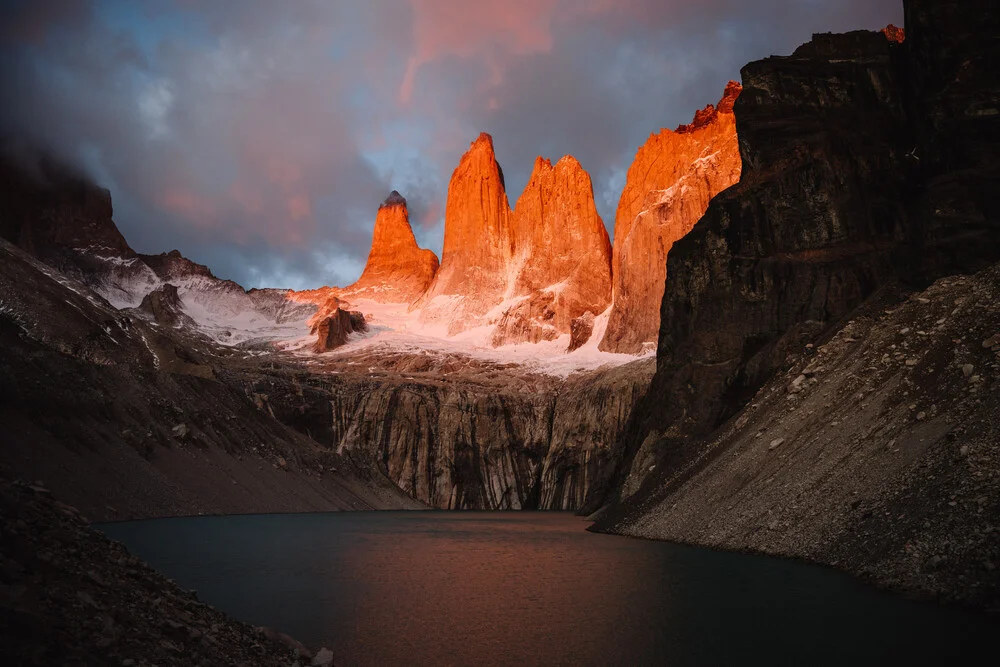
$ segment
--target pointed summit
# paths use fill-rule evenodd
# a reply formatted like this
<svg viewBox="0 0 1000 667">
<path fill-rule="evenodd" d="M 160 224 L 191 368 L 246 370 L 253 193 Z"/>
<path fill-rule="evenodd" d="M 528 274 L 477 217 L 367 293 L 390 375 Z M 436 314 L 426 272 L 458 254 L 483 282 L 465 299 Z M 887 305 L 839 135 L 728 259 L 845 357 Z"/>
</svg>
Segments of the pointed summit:
<svg viewBox="0 0 1000 667">
<path fill-rule="evenodd" d="M 389 207 L 398 206 L 406 207 L 407 203 L 406 199 L 397 191 L 393 190 L 382 203 L 379 208 L 381 209 Z"/>
<path fill-rule="evenodd" d="M 449 184 L 445 216 L 444 240 L 441 265 L 432 285 L 423 299 L 425 320 L 440 320 L 446 318 L 450 321 L 449 332 L 454 333 L 478 324 L 480 318 L 496 304 L 503 300 L 507 285 L 507 268 L 512 255 L 513 246 L 510 229 L 510 210 L 502 172 L 495 158 L 492 137 L 483 132 L 470 146 L 454 171 Z M 452 297 L 459 298 L 462 302 L 456 306 Z"/>
<path fill-rule="evenodd" d="M 517 202 L 512 219 L 517 271 L 510 295 L 514 297 L 529 296 L 503 316 L 493 336 L 494 345 L 553 339 L 570 332 L 573 320 L 589 312 L 594 316 L 603 312 L 611 301 L 611 249 L 609 237 L 595 206 L 591 177 L 573 156 L 565 156 L 553 166 L 549 160 L 538 157 L 529 181 Z"/>
<path fill-rule="evenodd" d="M 697 112 L 691 124 L 653 134 L 639 150 L 629 171 L 616 216 L 613 259 L 613 306 L 600 350 L 638 354 L 646 347 L 655 345 L 659 331 L 660 309 L 666 276 L 666 256 L 671 246 L 690 231 L 704 213 L 712 197 L 739 181 L 742 166 L 733 109 L 743 87 L 738 83 L 730 81 L 718 105 L 709 105 Z"/>
<path fill-rule="evenodd" d="M 412 303 L 428 288 L 438 268 L 438 259 L 432 251 L 418 247 L 410 225 L 405 198 L 394 189 L 379 207 L 374 229 L 371 249 L 363 272 L 358 281 L 343 290 L 342 295 L 347 298 L 367 298 L 383 303 Z"/>
</svg>

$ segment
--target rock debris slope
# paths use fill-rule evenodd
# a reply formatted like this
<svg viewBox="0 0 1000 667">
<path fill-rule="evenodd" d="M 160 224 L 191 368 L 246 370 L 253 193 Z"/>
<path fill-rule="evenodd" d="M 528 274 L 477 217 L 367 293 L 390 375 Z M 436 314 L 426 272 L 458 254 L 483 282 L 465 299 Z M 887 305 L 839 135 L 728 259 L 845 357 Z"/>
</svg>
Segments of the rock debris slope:
<svg viewBox="0 0 1000 667">
<path fill-rule="evenodd" d="M 799 351 L 786 369 L 762 388 L 744 409 L 702 444 L 688 461 L 668 467 L 643 489 L 644 470 L 663 465 L 655 440 L 647 440 L 635 459 L 623 491 L 633 499 L 614 523 L 613 532 L 795 557 L 833 564 L 880 584 L 936 598 L 993 607 L 1000 603 L 1000 291 L 999 265 L 972 277 L 948 277 L 898 303 L 893 288 L 886 288 L 831 337 Z"/>
<path fill-rule="evenodd" d="M 33 480 L 40 479 L 95 520 L 212 513 L 276 512 L 419 507 L 373 468 L 332 452 L 274 419 L 242 381 L 229 379 L 234 368 L 252 375 L 268 361 L 251 352 L 242 353 L 201 338 L 191 339 L 182 331 L 145 322 L 132 311 L 117 310 L 84 286 L 0 239 L 0 421 L 4 426 L 2 461 L 14 475 Z"/>
</svg>

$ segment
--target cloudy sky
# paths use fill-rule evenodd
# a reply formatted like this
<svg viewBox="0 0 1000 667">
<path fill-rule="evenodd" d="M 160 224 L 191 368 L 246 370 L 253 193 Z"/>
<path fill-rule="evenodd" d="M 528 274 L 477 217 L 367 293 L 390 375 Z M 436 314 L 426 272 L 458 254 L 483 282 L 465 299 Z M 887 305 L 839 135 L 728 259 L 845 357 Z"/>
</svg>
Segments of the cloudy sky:
<svg viewBox="0 0 1000 667">
<path fill-rule="evenodd" d="M 394 188 L 408 198 L 415 232 L 421 244 L 440 253 L 447 182 L 460 156 L 480 131 L 491 132 L 513 204 L 528 178 L 535 156 L 575 155 L 592 176 L 598 208 L 610 229 L 626 171 L 636 149 L 652 131 L 689 121 L 695 110 L 717 99 L 746 62 L 771 55 L 786 55 L 816 32 L 874 29 L 902 21 L 902 0 L 142 0 L 1 0 L 0 73 L 4 101 L 0 108 L 0 132 L 44 145 L 86 169 L 96 181 L 112 190 L 117 224 L 140 253 L 175 249 L 246 286 L 311 287 L 352 282 L 363 268 L 378 203 Z"/>
</svg>

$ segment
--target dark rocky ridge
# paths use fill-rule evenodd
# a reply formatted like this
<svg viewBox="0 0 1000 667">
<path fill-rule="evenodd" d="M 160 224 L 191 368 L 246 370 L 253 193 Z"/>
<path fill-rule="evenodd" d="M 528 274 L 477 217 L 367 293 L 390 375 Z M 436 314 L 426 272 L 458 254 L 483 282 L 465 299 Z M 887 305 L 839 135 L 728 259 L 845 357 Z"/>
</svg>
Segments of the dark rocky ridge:
<svg viewBox="0 0 1000 667">
<path fill-rule="evenodd" d="M 1000 80 L 990 64 L 1000 58 L 1000 13 L 988 2 L 935 2 L 915 0 L 906 3 L 906 40 L 900 44 L 881 33 L 857 32 L 841 35 L 819 35 L 789 57 L 761 60 L 743 68 L 744 90 L 735 107 L 744 170 L 740 183 L 716 197 L 692 232 L 674 246 L 669 256 L 655 377 L 613 460 L 623 463 L 612 478 L 596 485 L 591 509 L 606 501 L 603 524 L 609 530 L 622 530 L 667 488 L 683 489 L 705 460 L 733 447 L 738 437 L 713 437 L 712 432 L 742 408 L 774 373 L 791 365 L 809 345 L 835 329 L 884 286 L 902 281 L 902 290 L 924 286 L 940 276 L 979 270 L 1000 259 L 1000 218 L 995 195 L 1000 185 L 996 156 L 1000 147 Z M 875 563 L 872 551 L 846 561 L 828 551 L 786 550 L 778 534 L 759 532 L 755 539 L 714 540 L 690 523 L 669 527 L 654 534 L 702 543 L 804 555 L 858 572 Z M 820 508 L 828 499 L 806 484 L 795 502 L 810 511 L 803 519 L 816 540 L 838 534 Z M 729 480 L 762 492 L 762 481 L 728 469 Z M 905 467 L 888 471 L 890 483 L 913 472 Z M 726 482 L 720 469 L 697 484 Z M 885 551 L 877 555 L 898 566 L 902 555 Z M 764 531 L 758 516 L 738 526 Z M 922 586 L 911 577 L 899 577 L 901 587 Z M 706 520 L 713 510 L 705 506 L 695 521 Z M 651 514 L 661 518 L 670 514 L 660 505 Z M 843 500 L 843 490 L 834 490 L 832 498 Z M 986 283 L 997 278 L 993 272 L 984 274 Z"/>
</svg>

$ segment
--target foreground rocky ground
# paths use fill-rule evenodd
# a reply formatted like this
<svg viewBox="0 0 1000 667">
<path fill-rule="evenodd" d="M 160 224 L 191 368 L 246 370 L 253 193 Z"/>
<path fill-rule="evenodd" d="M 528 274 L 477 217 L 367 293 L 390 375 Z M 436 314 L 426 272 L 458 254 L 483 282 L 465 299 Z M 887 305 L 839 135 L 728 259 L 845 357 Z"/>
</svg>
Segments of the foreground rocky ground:
<svg viewBox="0 0 1000 667">
<path fill-rule="evenodd" d="M 800 558 L 836 566 L 880 585 L 927 597 L 1000 611 L 1000 265 L 976 275 L 945 278 L 903 300 L 893 287 L 886 287 L 837 332 L 817 345 L 807 345 L 790 358 L 786 371 L 764 386 L 746 407 L 713 436 L 692 447 L 683 461 L 670 448 L 666 433 L 651 433 L 634 459 L 624 490 L 625 502 L 602 518 L 597 527 L 616 533 Z"/>
<path fill-rule="evenodd" d="M 232 619 L 198 600 L 195 592 L 182 589 L 127 552 L 124 547 L 88 527 L 86 520 L 76 509 L 55 500 L 44 486 L 0 479 L 0 652 L 6 665 L 114 665 L 139 667 L 158 666 L 332 665 L 332 652 L 323 649 L 314 654 L 296 641 L 271 629 L 253 627 Z"/>
</svg>

